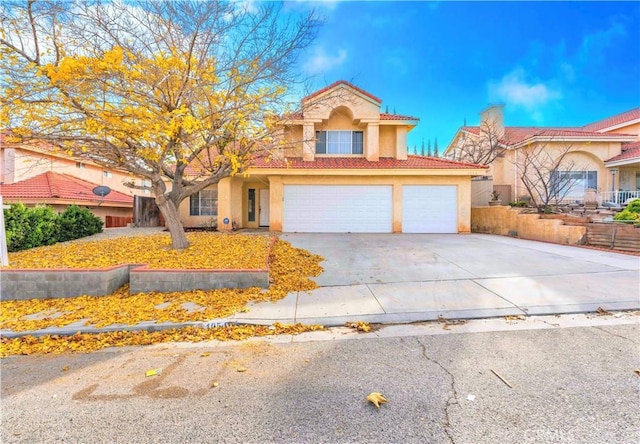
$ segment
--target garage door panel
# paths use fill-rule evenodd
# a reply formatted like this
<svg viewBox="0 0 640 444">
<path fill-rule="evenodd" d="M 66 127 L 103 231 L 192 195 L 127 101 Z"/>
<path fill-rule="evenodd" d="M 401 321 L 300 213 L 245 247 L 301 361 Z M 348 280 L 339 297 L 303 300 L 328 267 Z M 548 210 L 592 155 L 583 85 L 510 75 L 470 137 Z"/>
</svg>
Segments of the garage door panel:
<svg viewBox="0 0 640 444">
<path fill-rule="evenodd" d="M 457 187 L 452 185 L 404 185 L 403 189 L 402 202 L 402 231 L 406 233 L 457 233 Z"/>
<path fill-rule="evenodd" d="M 338 185 L 284 185 L 284 196 L 283 231 L 288 232 L 392 232 L 392 186 Z"/>
</svg>

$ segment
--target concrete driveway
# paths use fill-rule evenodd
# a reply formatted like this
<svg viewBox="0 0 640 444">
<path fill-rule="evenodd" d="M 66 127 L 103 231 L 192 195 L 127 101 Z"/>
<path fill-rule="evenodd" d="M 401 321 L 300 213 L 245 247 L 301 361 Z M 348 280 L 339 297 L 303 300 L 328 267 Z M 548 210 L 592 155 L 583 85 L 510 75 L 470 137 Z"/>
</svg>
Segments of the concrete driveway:
<svg viewBox="0 0 640 444">
<path fill-rule="evenodd" d="M 436 319 L 440 316 L 450 319 L 518 315 L 530 315 L 589 312 L 602 308 L 608 310 L 640 309 L 640 257 L 617 253 L 482 234 L 453 235 L 425 234 L 283 234 L 282 238 L 296 246 L 325 257 L 323 273 L 315 279 L 320 288 L 309 292 L 295 293 L 276 303 L 255 304 L 248 313 L 243 313 L 235 319 L 244 322 L 299 322 L 338 325 L 350 320 L 360 320 L 372 322 L 410 322 Z"/>
</svg>

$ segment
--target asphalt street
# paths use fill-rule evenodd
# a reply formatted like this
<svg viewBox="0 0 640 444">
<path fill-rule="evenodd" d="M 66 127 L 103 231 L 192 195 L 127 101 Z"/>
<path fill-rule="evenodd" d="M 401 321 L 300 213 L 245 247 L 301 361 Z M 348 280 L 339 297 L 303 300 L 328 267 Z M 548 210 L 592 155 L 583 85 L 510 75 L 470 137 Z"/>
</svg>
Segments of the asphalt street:
<svg viewBox="0 0 640 444">
<path fill-rule="evenodd" d="M 272 442 L 487 443 L 640 443 L 640 376 L 634 372 L 640 367 L 640 327 L 637 313 L 626 317 L 624 322 L 595 322 L 590 326 L 560 328 L 560 316 L 541 320 L 542 329 L 517 329 L 518 321 L 501 320 L 502 331 L 470 331 L 484 321 L 470 321 L 465 324 L 438 324 L 383 327 L 374 333 L 362 334 L 343 328 L 291 338 L 260 339 L 241 343 L 161 344 L 145 347 L 113 348 L 94 353 L 11 357 L 2 360 L 2 443 L 101 442 L 136 443 Z M 381 392 L 389 401 L 378 410 L 364 399 L 370 392 Z M 146 376 L 146 371 L 160 369 L 159 375 Z"/>
</svg>

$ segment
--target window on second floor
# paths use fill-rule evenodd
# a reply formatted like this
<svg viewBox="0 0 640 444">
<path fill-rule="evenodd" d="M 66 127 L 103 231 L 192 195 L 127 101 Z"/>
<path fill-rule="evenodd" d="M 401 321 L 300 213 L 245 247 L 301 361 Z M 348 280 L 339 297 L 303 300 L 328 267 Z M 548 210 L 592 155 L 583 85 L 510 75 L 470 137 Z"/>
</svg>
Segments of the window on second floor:
<svg viewBox="0 0 640 444">
<path fill-rule="evenodd" d="M 106 178 L 110 178 L 112 177 L 112 173 L 110 171 L 104 170 L 103 172 L 103 176 Z"/>
<path fill-rule="evenodd" d="M 316 131 L 316 154 L 363 154 L 363 131 Z"/>
<path fill-rule="evenodd" d="M 83 169 L 87 166 L 84 163 L 80 162 L 76 162 L 76 168 L 81 169 Z"/>
<path fill-rule="evenodd" d="M 190 196 L 190 216 L 217 216 L 218 198 L 217 189 L 206 189 Z"/>
</svg>

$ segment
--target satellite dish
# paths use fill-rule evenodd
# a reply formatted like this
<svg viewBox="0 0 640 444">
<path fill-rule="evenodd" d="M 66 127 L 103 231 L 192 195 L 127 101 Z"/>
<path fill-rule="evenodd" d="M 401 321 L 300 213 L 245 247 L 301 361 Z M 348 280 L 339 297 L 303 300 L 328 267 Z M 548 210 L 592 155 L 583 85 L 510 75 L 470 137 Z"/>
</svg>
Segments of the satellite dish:
<svg viewBox="0 0 640 444">
<path fill-rule="evenodd" d="M 102 185 L 96 187 L 92 190 L 94 194 L 103 198 L 111 192 L 111 190 L 108 186 L 104 186 Z"/>
</svg>

